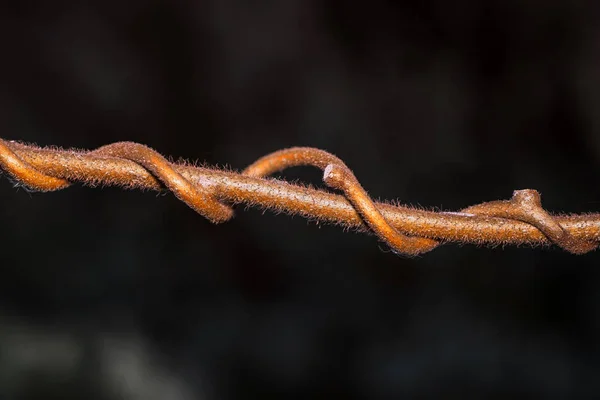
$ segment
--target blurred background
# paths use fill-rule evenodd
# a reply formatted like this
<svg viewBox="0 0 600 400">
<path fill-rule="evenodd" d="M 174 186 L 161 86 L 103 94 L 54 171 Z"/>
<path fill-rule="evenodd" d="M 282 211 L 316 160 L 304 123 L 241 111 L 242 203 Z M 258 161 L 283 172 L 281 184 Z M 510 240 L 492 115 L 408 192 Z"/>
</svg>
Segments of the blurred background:
<svg viewBox="0 0 600 400">
<path fill-rule="evenodd" d="M 558 249 L 503 248 L 449 245 L 411 260 L 389 252 L 373 237 L 240 206 L 233 221 L 215 227 L 169 194 L 75 187 L 50 194 L 29 193 L 0 178 L 0 399 L 123 399 L 364 398 L 479 396 L 483 398 L 600 396 L 600 275 L 597 252 L 575 257 Z M 15 1 L 0 8 L 0 137 L 46 145 L 91 149 L 116 141 L 129 140 L 147 144 L 165 155 L 241 169 L 263 155 L 281 148 L 301 145 L 322 148 L 342 157 L 373 197 L 452 211 L 484 201 L 510 198 L 514 189 L 537 188 L 547 209 L 557 212 L 595 212 L 600 207 L 600 190 L 596 183 L 600 158 L 600 28 L 596 1 L 342 1 L 59 1 Z M 282 177 L 323 186 L 317 169 L 302 168 L 285 171 Z"/>
</svg>

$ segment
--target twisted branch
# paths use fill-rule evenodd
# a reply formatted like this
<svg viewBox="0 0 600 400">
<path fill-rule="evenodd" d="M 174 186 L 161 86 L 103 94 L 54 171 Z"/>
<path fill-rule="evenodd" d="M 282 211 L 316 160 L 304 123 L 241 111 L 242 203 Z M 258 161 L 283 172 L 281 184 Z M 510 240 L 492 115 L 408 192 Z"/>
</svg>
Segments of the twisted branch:
<svg viewBox="0 0 600 400">
<path fill-rule="evenodd" d="M 65 188 L 77 181 L 89 186 L 104 185 L 116 185 L 126 188 L 161 190 L 168 189 L 197 212 L 216 224 L 226 221 L 233 217 L 232 205 L 242 203 L 339 225 L 375 234 L 397 254 L 417 255 L 431 250 L 447 241 L 492 245 L 507 244 L 547 245 L 554 244 L 574 254 L 581 254 L 595 249 L 600 241 L 600 214 L 570 215 L 551 215 L 543 209 L 539 193 L 531 189 L 515 191 L 511 200 L 488 202 L 466 208 L 458 212 L 433 212 L 373 201 L 344 162 L 332 154 L 313 148 L 291 148 L 275 152 L 258 160 L 240 173 L 169 162 L 160 154 L 144 145 L 128 142 L 110 144 L 92 151 L 66 150 L 55 148 L 44 148 L 0 139 L 0 168 L 9 174 L 17 183 L 38 191 L 51 191 Z M 266 177 L 287 167 L 309 165 L 322 169 L 325 185 L 344 194 L 340 195 Z"/>
</svg>

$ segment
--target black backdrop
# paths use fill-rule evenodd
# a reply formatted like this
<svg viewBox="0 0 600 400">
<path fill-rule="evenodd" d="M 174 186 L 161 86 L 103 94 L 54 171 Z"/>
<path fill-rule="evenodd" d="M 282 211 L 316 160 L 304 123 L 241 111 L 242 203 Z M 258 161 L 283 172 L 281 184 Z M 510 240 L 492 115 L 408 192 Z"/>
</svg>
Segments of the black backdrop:
<svg viewBox="0 0 600 400">
<path fill-rule="evenodd" d="M 496 399 L 519 394 L 546 396 L 600 395 L 600 309 L 598 253 L 575 257 L 557 249 L 499 248 L 447 245 L 419 258 L 407 259 L 387 251 L 372 237 L 239 206 L 234 220 L 214 226 L 170 195 L 76 187 L 50 194 L 27 193 L 4 178 L 0 182 L 0 398 L 68 398 L 330 398 L 386 398 L 400 395 L 442 397 L 464 394 Z M 16 2 L 0 11 L 0 137 L 42 144 L 91 149 L 114 141 L 129 140 L 144 143 L 167 155 L 240 169 L 268 152 L 294 145 L 318 146 L 343 158 L 373 197 L 453 211 L 483 201 L 509 198 L 514 189 L 534 188 L 542 192 L 544 206 L 552 211 L 587 212 L 598 210 L 600 191 L 595 183 L 600 155 L 600 28 L 595 1 L 370 1 L 156 1 Z M 299 168 L 283 175 L 322 186 L 318 170 Z"/>
</svg>

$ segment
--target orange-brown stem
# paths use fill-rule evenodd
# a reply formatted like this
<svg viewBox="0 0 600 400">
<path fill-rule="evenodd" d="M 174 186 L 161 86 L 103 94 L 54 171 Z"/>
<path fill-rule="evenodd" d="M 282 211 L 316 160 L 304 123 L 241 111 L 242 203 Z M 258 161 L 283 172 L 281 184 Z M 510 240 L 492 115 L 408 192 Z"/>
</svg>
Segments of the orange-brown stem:
<svg viewBox="0 0 600 400">
<path fill-rule="evenodd" d="M 600 214 L 551 216 L 542 208 L 538 193 L 532 190 L 517 191 L 511 200 L 485 203 L 467 208 L 458 213 L 426 211 L 402 206 L 373 202 L 348 168 L 340 159 L 322 150 L 307 148 L 292 148 L 273 153 L 260 159 L 241 173 L 170 163 L 158 153 L 143 145 L 126 142 L 112 144 L 93 151 L 83 151 L 41 148 L 0 139 L 0 167 L 18 182 L 34 190 L 46 191 L 62 189 L 72 182 L 80 182 L 87 185 L 117 185 L 126 188 L 161 190 L 170 189 L 183 201 L 213 222 L 222 222 L 232 217 L 232 211 L 226 203 L 241 203 L 289 213 L 374 233 L 399 253 L 413 255 L 436 248 L 438 242 L 456 242 L 494 245 L 505 244 L 556 244 L 573 253 L 582 253 L 595 249 L 600 241 Z M 264 177 L 285 168 L 299 165 L 312 165 L 324 170 L 324 180 L 327 185 L 343 192 L 344 196 Z"/>
</svg>

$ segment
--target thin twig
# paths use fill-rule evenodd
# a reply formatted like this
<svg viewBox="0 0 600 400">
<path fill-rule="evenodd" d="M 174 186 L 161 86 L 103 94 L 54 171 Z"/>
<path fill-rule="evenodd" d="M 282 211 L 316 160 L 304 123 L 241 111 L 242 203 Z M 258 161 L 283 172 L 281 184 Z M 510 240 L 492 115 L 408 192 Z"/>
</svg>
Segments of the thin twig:
<svg viewBox="0 0 600 400">
<path fill-rule="evenodd" d="M 32 190 L 47 191 L 62 189 L 77 181 L 89 186 L 112 185 L 133 189 L 169 190 L 196 211 L 214 223 L 227 221 L 234 215 L 230 205 L 242 203 L 317 220 L 373 233 L 399 254 L 414 255 L 430 251 L 442 242 L 456 242 L 493 245 L 506 244 L 548 245 L 553 243 L 574 254 L 581 254 L 595 249 L 600 241 L 600 214 L 568 215 L 551 215 L 542 208 L 539 193 L 531 189 L 515 191 L 511 200 L 489 202 L 469 207 L 458 212 L 434 212 L 384 203 L 373 202 L 349 168 L 337 157 L 324 151 L 311 148 L 294 148 L 282 150 L 263 157 L 240 173 L 168 162 L 163 156 L 146 146 L 129 142 L 114 143 L 92 151 L 66 150 L 55 148 L 44 148 L 0 139 L 0 165 L 16 182 Z M 342 192 L 344 196 L 266 177 L 290 166 L 310 165 L 323 169 L 325 185 Z"/>
</svg>

